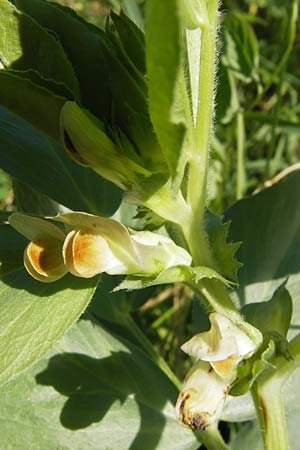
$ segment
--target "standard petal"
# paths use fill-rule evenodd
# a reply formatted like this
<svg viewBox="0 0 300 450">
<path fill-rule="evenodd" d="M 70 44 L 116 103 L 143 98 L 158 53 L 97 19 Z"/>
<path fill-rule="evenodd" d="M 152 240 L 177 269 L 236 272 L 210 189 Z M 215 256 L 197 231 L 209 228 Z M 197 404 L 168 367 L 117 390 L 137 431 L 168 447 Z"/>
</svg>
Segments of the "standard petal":
<svg viewBox="0 0 300 450">
<path fill-rule="evenodd" d="M 67 236 L 63 250 L 64 258 L 66 264 L 71 273 L 79 277 L 90 278 L 98 274 L 105 272 L 111 274 L 118 274 L 127 273 L 128 269 L 121 260 L 115 256 L 106 240 L 98 234 L 92 233 L 85 231 L 80 230 L 72 232 Z"/>
</svg>

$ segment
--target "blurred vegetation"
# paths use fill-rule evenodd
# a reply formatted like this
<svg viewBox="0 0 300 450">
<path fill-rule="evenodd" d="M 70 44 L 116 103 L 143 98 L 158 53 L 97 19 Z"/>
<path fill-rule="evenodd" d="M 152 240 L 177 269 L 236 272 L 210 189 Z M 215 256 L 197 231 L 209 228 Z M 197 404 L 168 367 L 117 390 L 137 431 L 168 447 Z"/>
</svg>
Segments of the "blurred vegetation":
<svg viewBox="0 0 300 450">
<path fill-rule="evenodd" d="M 218 62 L 218 81 L 216 93 L 216 124 L 211 156 L 212 160 L 209 189 L 210 195 L 210 207 L 216 212 L 221 213 L 238 199 L 273 183 L 273 177 L 280 177 L 282 172 L 299 169 L 300 105 L 300 91 L 299 24 L 296 13 L 297 0 L 223 0 L 220 33 L 220 56 Z M 158 351 L 181 379 L 190 363 L 188 358 L 177 348 L 193 334 L 207 327 L 207 319 L 198 301 L 193 298 L 188 288 L 180 286 L 153 289 L 145 295 L 144 303 L 135 305 L 132 296 L 128 300 L 135 319 L 151 340 Z M 118 12 L 121 7 L 143 29 L 144 0 L 60 0 L 61 4 L 72 8 L 86 19 L 103 28 L 111 7 Z M 11 183 L 9 177 L 1 170 L 0 175 L 0 206 L 5 209 L 11 204 Z"/>
</svg>

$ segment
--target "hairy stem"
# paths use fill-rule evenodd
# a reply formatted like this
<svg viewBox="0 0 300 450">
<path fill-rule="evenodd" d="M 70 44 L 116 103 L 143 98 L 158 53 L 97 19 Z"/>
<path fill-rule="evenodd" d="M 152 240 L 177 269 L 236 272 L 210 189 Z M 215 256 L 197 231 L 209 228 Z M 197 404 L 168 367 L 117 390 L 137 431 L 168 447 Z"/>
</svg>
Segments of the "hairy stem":
<svg viewBox="0 0 300 450">
<path fill-rule="evenodd" d="M 191 288 L 198 294 L 201 299 L 206 305 L 210 311 L 214 311 L 226 316 L 231 319 L 234 323 L 238 323 L 243 320 L 238 310 L 232 301 L 227 291 L 225 286 L 220 282 L 216 280 L 204 279 L 190 285 Z"/>
<path fill-rule="evenodd" d="M 213 111 L 216 49 L 217 20 L 218 0 L 210 0 L 207 4 L 208 22 L 202 26 L 201 31 L 200 65 L 199 80 L 198 105 L 196 115 L 194 118 L 195 126 L 193 131 L 194 135 L 194 150 L 190 159 L 189 164 L 188 198 L 188 202 L 194 211 L 196 220 L 201 221 L 203 214 L 205 205 L 208 167 L 209 157 L 209 148 L 211 136 Z"/>
</svg>

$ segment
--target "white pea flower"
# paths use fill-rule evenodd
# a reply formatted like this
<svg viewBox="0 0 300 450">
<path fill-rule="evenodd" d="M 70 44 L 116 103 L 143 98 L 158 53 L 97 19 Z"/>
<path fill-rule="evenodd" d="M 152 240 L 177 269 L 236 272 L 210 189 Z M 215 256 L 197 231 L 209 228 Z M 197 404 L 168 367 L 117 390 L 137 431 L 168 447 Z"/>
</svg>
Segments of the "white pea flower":
<svg viewBox="0 0 300 450">
<path fill-rule="evenodd" d="M 238 364 L 244 359 L 249 358 L 258 348 L 262 341 L 262 335 L 256 328 L 245 322 L 235 324 L 227 317 L 218 313 L 212 313 L 209 317 L 212 326 L 209 331 L 198 334 L 193 337 L 181 347 L 183 351 L 199 360 L 187 375 L 177 401 L 176 408 L 177 417 L 180 423 L 193 429 L 202 429 L 218 420 L 221 414 L 227 394 L 236 378 Z"/>
<path fill-rule="evenodd" d="M 191 265 L 191 257 L 187 251 L 177 245 L 168 237 L 149 232 L 138 232 L 130 230 L 115 220 L 78 212 L 72 212 L 56 216 L 53 220 L 64 223 L 65 231 L 43 219 L 36 218 L 17 213 L 13 214 L 9 220 L 12 226 L 31 241 L 24 252 L 24 263 L 27 270 L 32 276 L 40 281 L 54 281 L 60 278 L 68 271 L 79 277 L 89 278 L 104 272 L 113 275 L 122 275 L 133 274 L 143 276 L 155 276 L 172 265 Z"/>
<path fill-rule="evenodd" d="M 181 347 L 184 352 L 203 361 L 209 361 L 216 372 L 225 379 L 227 377 L 231 378 L 232 374 L 235 374 L 235 369 L 241 360 L 251 356 L 261 342 L 261 333 L 249 324 L 246 325 L 252 329 L 252 336 L 250 337 L 245 331 L 235 324 L 227 317 L 218 313 L 212 313 L 209 317 L 211 323 L 211 327 L 209 331 L 198 334 L 194 336 Z M 254 330 L 258 338 L 253 341 Z"/>
</svg>

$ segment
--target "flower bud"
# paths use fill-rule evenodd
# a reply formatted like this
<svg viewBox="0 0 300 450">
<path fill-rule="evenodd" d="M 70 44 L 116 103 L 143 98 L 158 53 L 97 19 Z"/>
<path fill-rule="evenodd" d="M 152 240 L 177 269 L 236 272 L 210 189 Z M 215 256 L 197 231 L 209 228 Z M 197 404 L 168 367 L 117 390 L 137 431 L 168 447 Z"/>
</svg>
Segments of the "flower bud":
<svg viewBox="0 0 300 450">
<path fill-rule="evenodd" d="M 208 362 L 199 361 L 188 373 L 184 382 L 175 407 L 177 419 L 181 424 L 190 428 L 193 430 L 197 429 L 204 430 L 219 419 L 224 405 L 225 399 L 230 387 L 226 381 L 216 373 Z"/>
<path fill-rule="evenodd" d="M 126 156 L 123 150 L 117 147 L 104 130 L 104 126 L 97 118 L 87 111 L 83 110 L 74 102 L 66 102 L 61 110 L 60 121 L 61 135 L 65 150 L 74 161 L 79 164 L 84 166 L 91 167 L 94 171 L 123 189 L 127 189 L 132 186 L 138 183 L 139 177 L 147 177 L 152 174 L 135 162 Z"/>
</svg>

